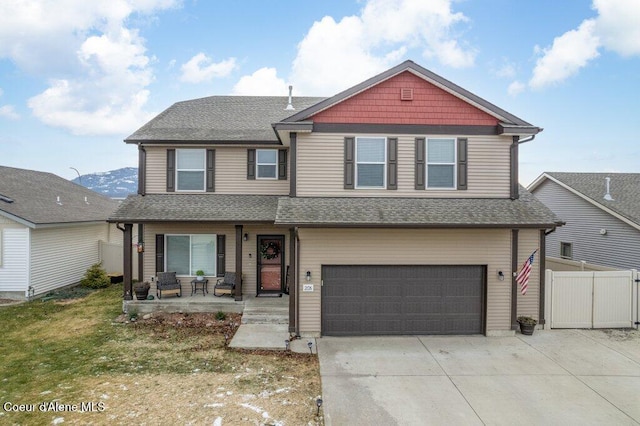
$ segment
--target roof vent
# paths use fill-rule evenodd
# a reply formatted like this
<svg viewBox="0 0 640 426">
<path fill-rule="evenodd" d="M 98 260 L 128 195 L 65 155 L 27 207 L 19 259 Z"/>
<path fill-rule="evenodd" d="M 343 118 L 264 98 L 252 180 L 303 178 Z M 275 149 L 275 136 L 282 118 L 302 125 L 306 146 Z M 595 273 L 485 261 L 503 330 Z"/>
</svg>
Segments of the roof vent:
<svg viewBox="0 0 640 426">
<path fill-rule="evenodd" d="M 403 101 L 412 101 L 413 99 L 413 89 L 411 88 L 401 88 L 400 93 L 400 100 Z"/>
<path fill-rule="evenodd" d="M 295 109 L 292 104 L 292 89 L 293 89 L 292 85 L 289 85 L 289 91 L 288 104 L 285 110 L 295 110 Z"/>
<path fill-rule="evenodd" d="M 1 194 L 0 195 L 0 201 L 2 201 L 10 204 L 14 202 L 14 200 L 8 197 Z"/>
<path fill-rule="evenodd" d="M 56 204 L 61 206 L 64 204 L 61 201 L 60 196 L 57 196 L 56 203 Z"/>
<path fill-rule="evenodd" d="M 607 177 L 605 178 L 606 182 L 606 192 L 604 196 L 604 199 L 608 201 L 613 201 L 613 199 L 611 195 L 610 194 L 610 177 Z"/>
<path fill-rule="evenodd" d="M 88 200 L 88 197 L 85 196 L 84 199 L 85 204 L 89 205 L 90 204 Z"/>
</svg>

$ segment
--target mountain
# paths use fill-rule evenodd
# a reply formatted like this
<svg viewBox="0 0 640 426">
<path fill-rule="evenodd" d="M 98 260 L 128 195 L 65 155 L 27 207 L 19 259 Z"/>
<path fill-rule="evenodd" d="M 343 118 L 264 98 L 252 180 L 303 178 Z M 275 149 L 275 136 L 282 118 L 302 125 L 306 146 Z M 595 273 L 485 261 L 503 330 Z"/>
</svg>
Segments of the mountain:
<svg viewBox="0 0 640 426">
<path fill-rule="evenodd" d="M 82 175 L 72 180 L 72 182 L 76 183 L 108 197 L 120 199 L 125 198 L 129 195 L 137 192 L 138 176 L 138 170 L 134 167 L 127 167 L 111 171 Z"/>
</svg>

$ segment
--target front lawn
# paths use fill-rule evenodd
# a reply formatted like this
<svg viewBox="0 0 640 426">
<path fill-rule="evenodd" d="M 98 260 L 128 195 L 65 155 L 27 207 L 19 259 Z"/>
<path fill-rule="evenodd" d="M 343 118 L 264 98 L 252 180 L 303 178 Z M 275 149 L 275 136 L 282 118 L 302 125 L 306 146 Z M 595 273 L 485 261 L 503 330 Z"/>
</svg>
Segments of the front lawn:
<svg viewBox="0 0 640 426">
<path fill-rule="evenodd" d="M 1 335 L 0 344 L 0 424 L 196 424 L 320 424 L 323 419 L 317 418 L 315 401 L 321 392 L 317 357 L 306 354 L 236 351 L 225 348 L 225 334 L 230 335 L 239 318 L 230 316 L 223 320 L 216 319 L 214 314 L 197 314 L 161 315 L 131 323 L 115 322 L 121 311 L 122 285 L 115 285 L 78 299 L 37 301 L 0 308 Z"/>
</svg>

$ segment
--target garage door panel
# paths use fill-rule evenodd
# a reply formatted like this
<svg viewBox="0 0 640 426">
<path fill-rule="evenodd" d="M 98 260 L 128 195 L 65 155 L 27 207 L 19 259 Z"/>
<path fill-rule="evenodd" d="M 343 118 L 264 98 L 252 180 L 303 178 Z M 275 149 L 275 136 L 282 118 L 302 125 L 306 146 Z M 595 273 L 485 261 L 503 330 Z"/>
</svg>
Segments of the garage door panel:
<svg viewBox="0 0 640 426">
<path fill-rule="evenodd" d="M 328 335 L 433 334 L 478 334 L 484 331 L 484 303 L 486 266 L 429 266 L 341 265 L 337 266 L 323 266 L 322 309 L 322 333 Z"/>
</svg>

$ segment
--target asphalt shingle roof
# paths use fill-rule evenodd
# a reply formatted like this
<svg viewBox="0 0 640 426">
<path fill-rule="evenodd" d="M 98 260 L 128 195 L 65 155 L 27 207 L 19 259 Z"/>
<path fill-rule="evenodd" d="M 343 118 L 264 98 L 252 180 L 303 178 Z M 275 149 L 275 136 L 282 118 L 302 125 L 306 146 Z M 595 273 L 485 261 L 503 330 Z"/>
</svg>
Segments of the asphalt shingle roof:
<svg viewBox="0 0 640 426">
<path fill-rule="evenodd" d="M 582 194 L 586 197 L 603 206 L 640 225 L 640 173 L 580 173 L 558 172 L 546 172 L 546 174 L 568 186 Z M 604 199 L 606 191 L 606 177 L 610 177 L 610 195 L 614 199 L 609 201 Z"/>
<path fill-rule="evenodd" d="M 112 214 L 109 220 L 113 222 L 130 222 L 134 223 L 153 222 L 238 222 L 274 222 L 276 217 L 277 203 L 280 196 L 272 195 L 238 195 L 216 194 L 149 194 L 144 196 L 132 195 L 127 198 L 116 212 Z"/>
<path fill-rule="evenodd" d="M 12 199 L 13 203 L 0 200 L 0 211 L 35 225 L 55 224 L 83 222 L 105 221 L 108 217 L 118 206 L 118 202 L 110 199 L 84 187 L 50 173 L 8 167 L 0 166 L 0 195 Z M 59 196 L 61 205 L 56 202 Z"/>
<path fill-rule="evenodd" d="M 294 97 L 292 103 L 296 110 L 285 110 L 289 97 L 261 96 L 212 96 L 188 101 L 177 102 L 154 118 L 130 136 L 124 140 L 131 143 L 149 141 L 185 142 L 196 141 L 241 142 L 278 142 L 277 137 L 271 125 L 324 99 L 315 97 Z"/>
<path fill-rule="evenodd" d="M 462 198 L 454 199 L 432 198 L 310 198 L 282 198 L 279 203 L 276 224 L 306 226 L 413 226 L 440 227 L 508 227 L 512 226 L 531 227 L 550 227 L 562 223 L 554 213 L 522 188 L 519 200 L 501 199 L 478 199 Z"/>
</svg>

